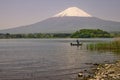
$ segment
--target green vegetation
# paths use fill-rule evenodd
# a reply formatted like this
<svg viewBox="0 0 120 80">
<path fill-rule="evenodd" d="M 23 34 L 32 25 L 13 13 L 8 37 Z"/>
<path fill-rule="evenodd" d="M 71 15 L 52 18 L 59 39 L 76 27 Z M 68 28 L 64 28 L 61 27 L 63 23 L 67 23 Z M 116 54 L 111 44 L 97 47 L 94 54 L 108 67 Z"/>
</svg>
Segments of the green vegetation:
<svg viewBox="0 0 120 80">
<path fill-rule="evenodd" d="M 111 34 L 110 32 L 111 36 L 116 37 L 120 37 L 120 32 L 111 32 Z"/>
<path fill-rule="evenodd" d="M 120 52 L 120 40 L 114 40 L 116 41 L 108 42 L 103 42 L 94 44 L 90 44 L 86 47 L 90 50 L 98 50 L 109 51 Z"/>
<path fill-rule="evenodd" d="M 8 34 L 10 33 L 2 34 L 1 32 L 0 37 L 0 39 L 5 39 L 18 38 L 65 38 L 70 37 L 71 34 L 67 33 L 36 33 L 22 34 Z"/>
<path fill-rule="evenodd" d="M 109 33 L 105 31 L 98 29 L 82 29 L 73 33 L 36 33 L 22 34 L 13 34 L 5 33 L 7 34 L 0 33 L 0 39 L 4 39 L 15 38 L 107 38 L 116 37 L 120 37 L 120 32 L 113 32 Z"/>
<path fill-rule="evenodd" d="M 109 38 L 113 36 L 109 35 L 111 34 L 107 32 L 99 29 L 82 29 L 78 31 L 77 31 L 71 35 L 71 38 Z"/>
</svg>

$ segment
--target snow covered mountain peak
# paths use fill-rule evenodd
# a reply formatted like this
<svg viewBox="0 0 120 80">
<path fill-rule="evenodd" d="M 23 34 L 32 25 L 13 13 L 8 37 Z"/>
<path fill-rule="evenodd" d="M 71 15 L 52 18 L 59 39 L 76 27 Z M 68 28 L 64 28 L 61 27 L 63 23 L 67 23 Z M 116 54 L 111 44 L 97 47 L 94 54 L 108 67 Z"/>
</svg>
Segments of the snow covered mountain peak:
<svg viewBox="0 0 120 80">
<path fill-rule="evenodd" d="M 82 17 L 93 17 L 91 15 L 80 9 L 76 7 L 71 7 L 59 13 L 52 17 L 62 17 L 69 16 Z"/>
</svg>

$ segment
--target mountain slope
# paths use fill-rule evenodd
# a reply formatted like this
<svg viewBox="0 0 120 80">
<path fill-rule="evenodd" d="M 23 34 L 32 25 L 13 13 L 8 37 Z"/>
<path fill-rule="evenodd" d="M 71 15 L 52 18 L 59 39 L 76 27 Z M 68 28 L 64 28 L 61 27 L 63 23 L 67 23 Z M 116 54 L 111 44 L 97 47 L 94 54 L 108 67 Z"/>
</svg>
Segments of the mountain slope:
<svg viewBox="0 0 120 80">
<path fill-rule="evenodd" d="M 116 31 L 120 30 L 120 24 L 119 22 L 107 21 L 103 20 L 93 17 L 60 17 L 62 18 L 56 17 L 52 17 L 54 18 L 50 18 L 45 20 L 41 22 L 40 22 L 30 25 L 22 27 L 21 27 L 10 29 L 0 31 L 0 33 L 39 33 L 37 32 L 45 33 L 64 32 L 71 32 L 81 29 L 101 29 L 109 31 Z"/>
<path fill-rule="evenodd" d="M 73 8 L 69 8 L 56 15 L 52 17 L 37 23 L 31 25 L 19 27 L 10 29 L 2 30 L 1 29 L 0 33 L 64 33 L 73 32 L 80 29 L 100 29 L 110 31 L 119 31 L 120 29 L 120 22 L 109 21 L 100 19 L 95 17 L 93 17 L 89 14 L 80 9 L 79 9 L 75 7 L 71 7 Z"/>
</svg>

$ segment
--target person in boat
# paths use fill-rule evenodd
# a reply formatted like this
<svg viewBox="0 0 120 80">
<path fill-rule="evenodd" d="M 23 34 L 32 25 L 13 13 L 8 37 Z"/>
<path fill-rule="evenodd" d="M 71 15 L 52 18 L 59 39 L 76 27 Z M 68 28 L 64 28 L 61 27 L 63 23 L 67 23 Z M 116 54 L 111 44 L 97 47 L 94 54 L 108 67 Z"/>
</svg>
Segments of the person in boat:
<svg viewBox="0 0 120 80">
<path fill-rule="evenodd" d="M 79 41 L 80 40 L 76 40 L 76 44 L 72 43 L 69 44 L 72 46 L 78 46 L 78 47 L 82 45 Z"/>
<path fill-rule="evenodd" d="M 79 40 L 76 40 L 77 44 L 79 44 Z"/>
<path fill-rule="evenodd" d="M 77 47 L 81 46 L 78 44 L 80 44 L 78 39 L 77 41 L 76 39 L 77 45 Z"/>
</svg>

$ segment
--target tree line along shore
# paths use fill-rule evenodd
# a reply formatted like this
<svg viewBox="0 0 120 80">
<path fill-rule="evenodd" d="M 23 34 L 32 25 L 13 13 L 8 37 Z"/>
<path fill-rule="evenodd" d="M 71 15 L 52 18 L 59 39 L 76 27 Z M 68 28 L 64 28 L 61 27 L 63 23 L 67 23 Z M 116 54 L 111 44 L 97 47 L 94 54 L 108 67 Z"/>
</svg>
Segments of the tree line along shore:
<svg viewBox="0 0 120 80">
<path fill-rule="evenodd" d="M 71 33 L 30 33 L 24 34 L 26 33 L 22 34 L 16 34 L 4 33 L 0 33 L 0 39 L 4 39 L 17 38 L 107 38 L 120 37 L 120 32 L 109 32 L 98 29 L 82 29 L 75 32 Z"/>
</svg>

